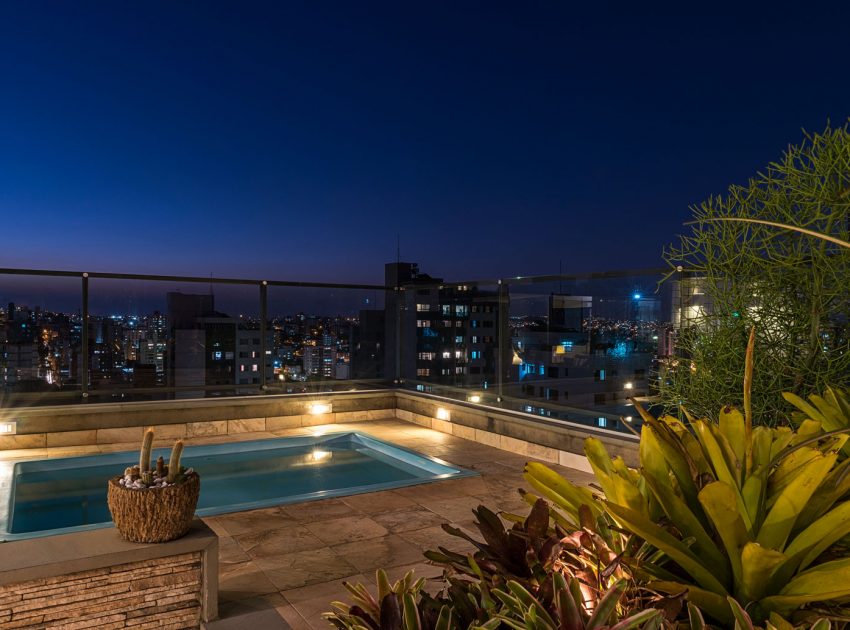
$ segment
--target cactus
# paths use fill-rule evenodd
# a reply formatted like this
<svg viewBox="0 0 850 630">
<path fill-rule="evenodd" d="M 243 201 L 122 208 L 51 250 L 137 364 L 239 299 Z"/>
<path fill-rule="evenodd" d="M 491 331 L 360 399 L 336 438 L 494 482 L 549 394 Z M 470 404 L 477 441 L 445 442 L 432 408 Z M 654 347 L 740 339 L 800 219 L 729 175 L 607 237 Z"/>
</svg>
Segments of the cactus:
<svg viewBox="0 0 850 630">
<path fill-rule="evenodd" d="M 163 457 L 159 456 L 156 463 L 156 475 L 161 478 L 165 475 L 165 466 Z"/>
<path fill-rule="evenodd" d="M 154 434 L 154 430 L 149 429 L 144 436 L 139 463 L 139 469 L 142 474 L 150 470 L 150 460 Z"/>
<path fill-rule="evenodd" d="M 174 483 L 177 477 L 180 473 L 180 460 L 183 449 L 183 444 L 182 440 L 178 440 L 175 444 L 172 450 L 168 466 L 168 472 L 167 483 Z"/>
<path fill-rule="evenodd" d="M 141 479 L 143 483 L 147 486 L 153 485 L 153 473 L 150 471 L 146 471 L 141 474 Z"/>
</svg>

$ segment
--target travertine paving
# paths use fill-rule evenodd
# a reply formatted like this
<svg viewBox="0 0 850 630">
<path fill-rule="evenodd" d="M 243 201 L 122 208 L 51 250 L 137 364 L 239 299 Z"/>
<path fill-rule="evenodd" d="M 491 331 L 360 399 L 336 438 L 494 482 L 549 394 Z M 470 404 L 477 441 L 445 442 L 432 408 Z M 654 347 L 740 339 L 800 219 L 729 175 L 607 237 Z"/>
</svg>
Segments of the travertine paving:
<svg viewBox="0 0 850 630">
<path fill-rule="evenodd" d="M 373 585 L 375 569 L 385 567 L 393 580 L 411 569 L 424 576 L 438 576 L 441 570 L 427 564 L 422 551 L 442 545 L 461 552 L 472 548 L 466 542 L 445 533 L 439 525 L 448 522 L 471 531 L 474 519 L 471 509 L 480 504 L 509 511 L 525 511 L 527 507 L 516 491 L 524 485 L 520 472 L 528 458 L 401 421 L 371 421 L 273 432 L 277 435 L 293 435 L 319 431 L 357 430 L 479 472 L 481 476 L 432 483 L 394 490 L 217 516 L 204 519 L 220 536 L 220 613 L 223 619 L 261 619 L 251 611 L 272 609 L 294 629 L 330 628 L 321 615 L 333 600 L 348 600 L 342 581 L 362 581 Z M 590 481 L 585 473 L 555 466 L 563 474 L 578 481 Z M 255 438 L 259 435 L 246 433 L 246 438 Z M 252 622 L 252 630 L 261 630 Z"/>
</svg>

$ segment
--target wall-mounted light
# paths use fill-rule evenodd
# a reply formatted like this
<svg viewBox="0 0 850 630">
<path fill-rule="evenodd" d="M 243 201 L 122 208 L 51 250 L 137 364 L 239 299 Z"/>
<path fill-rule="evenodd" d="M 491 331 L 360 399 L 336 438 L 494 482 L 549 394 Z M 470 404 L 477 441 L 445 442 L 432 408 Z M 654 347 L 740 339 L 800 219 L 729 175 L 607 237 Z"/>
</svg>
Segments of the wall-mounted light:
<svg viewBox="0 0 850 630">
<path fill-rule="evenodd" d="M 436 415 L 437 419 L 446 421 L 450 421 L 450 414 L 449 410 L 441 407 L 437 409 Z"/>
<path fill-rule="evenodd" d="M 7 435 L 16 435 L 16 421 L 5 421 L 0 423 L 0 434 Z"/>
<path fill-rule="evenodd" d="M 633 421 L 633 417 L 631 416 L 625 416 L 624 419 L 625 421 L 630 423 Z"/>
<path fill-rule="evenodd" d="M 479 403 L 481 400 L 481 396 L 477 394 L 473 394 L 468 397 L 468 401 L 474 403 Z"/>
<path fill-rule="evenodd" d="M 332 403 L 310 403 L 309 406 L 309 413 L 313 415 L 320 415 L 330 413 L 332 412 Z"/>
<path fill-rule="evenodd" d="M 627 382 L 624 384 L 624 388 L 628 390 L 634 389 L 633 388 L 633 383 L 631 382 Z"/>
</svg>

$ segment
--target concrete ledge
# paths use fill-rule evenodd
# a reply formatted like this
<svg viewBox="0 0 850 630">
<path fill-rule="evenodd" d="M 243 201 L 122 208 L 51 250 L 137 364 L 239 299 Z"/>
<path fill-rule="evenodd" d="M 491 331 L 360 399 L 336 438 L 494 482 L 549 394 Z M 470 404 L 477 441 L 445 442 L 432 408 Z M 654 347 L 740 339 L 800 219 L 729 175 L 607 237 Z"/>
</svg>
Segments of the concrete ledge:
<svg viewBox="0 0 850 630">
<path fill-rule="evenodd" d="M 188 399 L 112 404 L 99 404 L 0 410 L 0 418 L 17 419 L 17 435 L 0 437 L 0 450 L 36 449 L 54 446 L 88 447 L 107 444 L 139 444 L 145 427 L 155 426 L 158 439 L 169 439 L 265 432 L 324 424 L 396 418 L 487 445 L 584 470 L 590 470 L 583 454 L 584 440 L 589 436 L 599 437 L 612 456 L 621 456 L 630 467 L 638 464 L 637 438 L 630 434 L 535 416 L 498 408 L 463 402 L 423 393 L 389 389 L 368 391 L 207 399 Z M 308 414 L 309 404 L 316 401 L 332 401 L 332 413 L 313 415 Z M 449 409 L 450 421 L 437 419 L 437 408 Z"/>
<path fill-rule="evenodd" d="M 209 621 L 217 618 L 218 604 L 218 536 L 200 519 L 196 517 L 188 534 L 180 539 L 168 543 L 152 544 L 141 544 L 124 541 L 114 527 L 61 535 L 0 543 L 0 601 L 13 597 L 17 589 L 26 590 L 23 584 L 46 579 L 59 584 L 66 578 L 70 581 L 75 579 L 74 574 L 141 563 L 152 568 L 151 573 L 155 575 L 158 561 L 167 562 L 169 558 L 199 553 L 201 564 L 201 584 L 199 596 L 202 620 Z M 13 601 L 12 612 L 16 608 Z"/>
<path fill-rule="evenodd" d="M 634 435 L 557 420 L 527 416 L 518 412 L 460 402 L 427 394 L 397 391 L 397 418 L 497 448 L 590 472 L 591 468 L 583 455 L 584 442 L 587 437 L 593 436 L 601 440 L 612 457 L 621 456 L 630 467 L 639 466 L 638 449 L 638 438 Z M 450 421 L 441 420 L 436 417 L 439 407 L 449 411 Z"/>
</svg>

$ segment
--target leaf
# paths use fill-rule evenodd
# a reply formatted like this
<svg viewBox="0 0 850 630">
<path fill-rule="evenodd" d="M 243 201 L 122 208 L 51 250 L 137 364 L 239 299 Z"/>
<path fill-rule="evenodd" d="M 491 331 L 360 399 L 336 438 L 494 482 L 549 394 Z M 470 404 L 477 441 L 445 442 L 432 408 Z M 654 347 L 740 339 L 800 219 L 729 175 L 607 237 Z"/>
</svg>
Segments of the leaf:
<svg viewBox="0 0 850 630">
<path fill-rule="evenodd" d="M 754 630 L 753 624 L 751 619 L 744 609 L 741 606 L 738 601 L 731 597 L 727 597 L 735 622 L 735 630 Z"/>
<path fill-rule="evenodd" d="M 712 571 L 704 566 L 694 554 L 680 541 L 644 516 L 625 507 L 616 505 L 606 501 L 605 505 L 611 515 L 626 528 L 657 547 L 677 563 L 695 579 L 698 584 L 707 590 L 723 595 L 727 594 L 726 590 L 722 583 L 714 576 Z"/>
<path fill-rule="evenodd" d="M 688 601 L 687 607 L 688 611 L 689 625 L 690 630 L 705 630 L 706 626 L 703 616 L 699 609 L 692 603 Z"/>
<path fill-rule="evenodd" d="M 406 592 L 403 597 L 404 619 L 404 626 L 405 630 L 421 630 L 421 626 L 418 609 L 412 593 Z"/>
<path fill-rule="evenodd" d="M 628 583 L 624 580 L 617 580 L 604 594 L 598 601 L 586 626 L 586 630 L 597 630 L 608 625 L 608 623 L 616 609 L 618 603 L 626 589 Z"/>
<path fill-rule="evenodd" d="M 650 581 L 649 587 L 668 594 L 677 594 L 686 589 L 688 596 L 688 600 L 700 609 L 728 627 L 733 623 L 733 617 L 725 595 L 720 595 L 695 586 L 672 581 Z"/>
<path fill-rule="evenodd" d="M 553 588 L 555 595 L 554 600 L 557 613 L 561 620 L 561 628 L 580 630 L 584 628 L 584 623 L 581 615 L 579 611 L 579 606 L 573 598 L 563 574 L 557 572 L 553 574 Z M 571 578 L 571 580 L 576 580 L 576 578 Z"/>
<path fill-rule="evenodd" d="M 657 610 L 647 609 L 632 615 L 611 626 L 608 630 L 632 630 L 656 620 L 660 622 L 662 618 L 660 611 Z"/>
<path fill-rule="evenodd" d="M 758 534 L 756 541 L 763 546 L 779 550 L 783 548 L 798 516 L 814 492 L 824 479 L 836 460 L 837 454 L 822 455 L 818 453 L 814 459 L 803 467 L 793 480 L 783 491 L 767 514 Z"/>
<path fill-rule="evenodd" d="M 682 499 L 675 495 L 669 485 L 665 484 L 665 480 L 657 479 L 653 470 L 644 468 L 643 473 L 648 486 L 656 497 L 670 520 L 682 533 L 684 537 L 692 537 L 696 543 L 690 548 L 706 566 L 711 566 L 719 573 L 718 579 L 724 583 L 728 583 L 730 578 L 728 562 L 701 524 Z"/>
<path fill-rule="evenodd" d="M 804 569 L 816 559 L 823 551 L 846 535 L 850 532 L 850 501 L 846 501 L 833 509 L 796 536 L 786 549 L 786 554 L 791 556 L 804 551 L 806 556 L 800 561 L 800 569 Z"/>
<path fill-rule="evenodd" d="M 380 630 L 402 630 L 402 616 L 397 597 L 394 593 L 390 593 L 380 600 Z"/>
<path fill-rule="evenodd" d="M 778 595 L 764 598 L 760 603 L 766 610 L 779 612 L 790 611 L 796 609 L 804 604 L 832 600 L 850 596 L 850 557 L 839 560 L 824 563 L 797 575 L 782 589 Z"/>
<path fill-rule="evenodd" d="M 452 609 L 447 605 L 443 605 L 440 610 L 437 621 L 434 627 L 434 630 L 451 630 L 452 626 Z"/>
<path fill-rule="evenodd" d="M 525 530 L 532 539 L 542 538 L 546 536 L 549 528 L 549 509 L 548 504 L 544 499 L 539 499 L 534 505 L 525 522 Z"/>
<path fill-rule="evenodd" d="M 730 406 L 725 406 L 721 411 L 719 415 L 719 429 L 721 433 L 726 439 L 731 447 L 736 457 L 740 462 L 745 460 L 748 441 L 747 430 L 745 424 L 744 417 L 738 409 Z"/>
<path fill-rule="evenodd" d="M 732 575 L 736 586 L 743 583 L 743 575 L 741 561 L 741 554 L 744 546 L 749 540 L 744 521 L 735 501 L 736 491 L 728 484 L 721 481 L 715 481 L 705 486 L 699 494 L 699 498 L 705 511 L 715 528 L 726 551 L 726 560 L 731 568 Z"/>
<path fill-rule="evenodd" d="M 766 591 L 769 578 L 776 568 L 787 560 L 787 556 L 779 551 L 765 548 L 756 543 L 749 542 L 745 545 L 741 554 L 741 562 L 743 569 L 742 591 L 744 596 L 747 600 L 759 601 Z"/>
<path fill-rule="evenodd" d="M 693 425 L 715 473 L 717 480 L 727 483 L 735 492 L 735 500 L 748 533 L 752 533 L 753 526 L 739 490 L 739 479 L 730 469 L 722 448 L 718 442 L 706 421 L 696 421 Z"/>
</svg>

